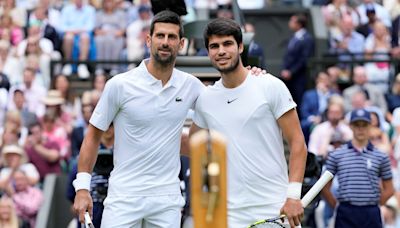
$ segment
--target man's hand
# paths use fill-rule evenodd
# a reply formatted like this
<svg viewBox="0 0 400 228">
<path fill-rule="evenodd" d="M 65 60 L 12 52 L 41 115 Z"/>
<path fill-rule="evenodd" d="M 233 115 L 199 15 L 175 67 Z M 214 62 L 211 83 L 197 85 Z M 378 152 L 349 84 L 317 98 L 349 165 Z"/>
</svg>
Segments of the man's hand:
<svg viewBox="0 0 400 228">
<path fill-rule="evenodd" d="M 93 204 L 92 199 L 88 190 L 82 189 L 76 192 L 73 208 L 75 212 L 79 217 L 79 221 L 82 223 L 84 223 L 84 215 L 87 210 L 92 218 L 92 214 Z"/>
<path fill-rule="evenodd" d="M 288 198 L 283 206 L 280 211 L 280 214 L 284 214 L 288 220 L 291 228 L 293 228 L 300 225 L 304 214 L 304 210 L 302 206 L 301 201 L 299 200 Z"/>
<path fill-rule="evenodd" d="M 251 75 L 252 74 L 256 76 L 261 76 L 267 74 L 267 71 L 258 67 L 252 66 L 254 67 L 248 66 L 245 68 L 251 71 Z"/>
</svg>

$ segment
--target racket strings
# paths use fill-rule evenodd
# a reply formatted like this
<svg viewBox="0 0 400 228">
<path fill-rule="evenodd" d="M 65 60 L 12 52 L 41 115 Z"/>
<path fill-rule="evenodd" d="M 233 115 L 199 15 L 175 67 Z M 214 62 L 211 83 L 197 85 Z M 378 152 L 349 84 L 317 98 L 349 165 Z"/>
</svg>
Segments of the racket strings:
<svg viewBox="0 0 400 228">
<path fill-rule="evenodd" d="M 286 227 L 282 224 L 276 221 L 264 221 L 256 224 L 254 224 L 248 227 L 255 228 L 284 228 Z"/>
</svg>

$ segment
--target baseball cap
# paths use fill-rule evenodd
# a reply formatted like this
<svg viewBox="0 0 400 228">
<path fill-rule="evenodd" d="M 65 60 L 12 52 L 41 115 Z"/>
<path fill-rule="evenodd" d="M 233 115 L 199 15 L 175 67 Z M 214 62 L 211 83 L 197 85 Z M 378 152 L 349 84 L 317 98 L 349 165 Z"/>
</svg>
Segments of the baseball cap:
<svg viewBox="0 0 400 228">
<path fill-rule="evenodd" d="M 351 112 L 350 123 L 352 123 L 356 121 L 364 121 L 370 123 L 371 121 L 371 117 L 370 112 L 364 109 L 356 109 Z"/>
<path fill-rule="evenodd" d="M 145 5 L 140 5 L 138 9 L 139 14 L 140 13 L 145 12 L 150 12 L 151 10 L 151 8 L 149 6 Z"/>
</svg>

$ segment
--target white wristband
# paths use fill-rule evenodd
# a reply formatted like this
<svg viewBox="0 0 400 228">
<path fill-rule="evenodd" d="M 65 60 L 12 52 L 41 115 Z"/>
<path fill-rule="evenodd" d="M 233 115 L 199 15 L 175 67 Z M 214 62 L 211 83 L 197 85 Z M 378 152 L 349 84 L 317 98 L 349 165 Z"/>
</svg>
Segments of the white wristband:
<svg viewBox="0 0 400 228">
<path fill-rule="evenodd" d="M 79 172 L 78 174 L 77 172 L 76 178 L 72 183 L 75 189 L 75 192 L 79 191 L 77 190 L 85 189 L 89 191 L 90 191 L 91 175 L 91 174 L 84 172 Z"/>
<path fill-rule="evenodd" d="M 298 182 L 290 182 L 288 186 L 287 193 L 287 198 L 296 199 L 300 199 L 301 197 L 302 183 Z"/>
</svg>

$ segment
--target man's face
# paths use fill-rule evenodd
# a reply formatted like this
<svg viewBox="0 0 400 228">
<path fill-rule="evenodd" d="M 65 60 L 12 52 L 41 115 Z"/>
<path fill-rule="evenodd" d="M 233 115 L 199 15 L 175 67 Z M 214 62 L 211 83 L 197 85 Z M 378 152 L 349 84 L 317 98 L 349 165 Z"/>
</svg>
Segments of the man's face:
<svg viewBox="0 0 400 228">
<path fill-rule="evenodd" d="M 15 105 L 18 109 L 22 109 L 25 101 L 24 94 L 24 93 L 20 91 L 16 91 L 14 94 L 13 98 L 14 100 Z"/>
<path fill-rule="evenodd" d="M 327 114 L 327 118 L 329 122 L 333 125 L 337 125 L 339 123 L 343 116 L 343 112 L 342 108 L 339 105 L 333 104 L 329 106 Z"/>
<path fill-rule="evenodd" d="M 296 16 L 292 16 L 289 21 L 288 24 L 289 29 L 293 31 L 296 31 L 299 27 L 298 23 L 297 22 L 297 18 Z"/>
<path fill-rule="evenodd" d="M 15 187 L 17 192 L 24 191 L 25 191 L 28 186 L 28 180 L 25 174 L 21 172 L 16 172 L 14 175 Z"/>
<path fill-rule="evenodd" d="M 222 35 L 213 35 L 209 38 L 208 51 L 208 55 L 210 59 L 212 64 L 216 69 L 222 73 L 228 73 L 234 71 L 238 66 L 240 62 L 240 55 L 243 51 L 243 44 L 238 45 L 236 41 L 232 35 L 228 36 Z"/>
<path fill-rule="evenodd" d="M 369 123 L 365 121 L 359 120 L 360 121 L 356 121 L 350 124 L 350 128 L 352 129 L 354 139 L 360 141 L 364 141 L 369 139 L 370 124 Z"/>
<path fill-rule="evenodd" d="M 158 63 L 162 65 L 170 65 L 174 63 L 179 50 L 183 47 L 183 39 L 179 38 L 179 34 L 180 26 L 170 23 L 162 23 L 158 22 L 160 23 L 155 23 L 154 27 L 154 31 L 152 35 L 147 35 L 147 45 L 150 49 L 152 58 Z"/>
</svg>

